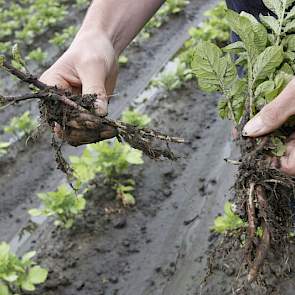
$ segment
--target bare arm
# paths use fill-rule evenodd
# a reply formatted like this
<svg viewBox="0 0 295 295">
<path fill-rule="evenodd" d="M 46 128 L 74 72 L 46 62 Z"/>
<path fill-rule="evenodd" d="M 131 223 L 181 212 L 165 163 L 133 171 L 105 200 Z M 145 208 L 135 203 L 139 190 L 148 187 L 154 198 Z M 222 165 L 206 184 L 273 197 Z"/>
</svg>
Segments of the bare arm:
<svg viewBox="0 0 295 295">
<path fill-rule="evenodd" d="M 78 35 L 90 33 L 97 36 L 102 33 L 107 35 L 107 37 L 111 42 L 117 54 L 120 54 L 128 45 L 141 29 L 144 25 L 155 13 L 163 3 L 165 0 L 94 0 L 86 16 L 80 31 Z"/>
<path fill-rule="evenodd" d="M 109 97 L 115 88 L 117 76 L 117 59 L 120 54 L 128 45 L 145 24 L 154 14 L 165 0 L 94 0 L 91 5 L 80 29 L 70 47 L 39 79 L 48 85 L 57 86 L 66 89 L 70 89 L 73 93 L 92 94 L 97 94 L 97 99 L 94 105 L 97 113 L 102 116 L 106 116 Z M 62 138 L 73 145 L 95 142 L 101 139 L 113 137 L 116 133 L 111 130 L 107 130 L 102 134 L 98 134 L 95 138 L 93 130 L 99 128 L 92 122 L 86 122 L 82 119 L 78 119 L 74 121 L 67 122 L 66 131 L 60 125 L 56 124 L 54 130 L 58 137 Z"/>
</svg>

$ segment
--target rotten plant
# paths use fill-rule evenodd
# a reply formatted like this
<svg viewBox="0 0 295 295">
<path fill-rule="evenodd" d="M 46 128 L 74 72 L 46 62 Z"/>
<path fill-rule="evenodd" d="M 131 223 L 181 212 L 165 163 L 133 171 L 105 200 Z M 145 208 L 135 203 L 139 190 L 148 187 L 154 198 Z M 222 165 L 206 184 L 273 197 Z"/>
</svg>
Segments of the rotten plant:
<svg viewBox="0 0 295 295">
<path fill-rule="evenodd" d="M 268 254 L 272 252 L 281 258 L 280 265 L 286 264 L 290 242 L 290 233 L 293 227 L 292 212 L 289 204 L 294 198 L 294 179 L 283 174 L 278 168 L 272 165 L 274 158 L 281 156 L 285 153 L 285 141 L 292 131 L 294 124 L 291 119 L 274 133 L 259 139 L 251 139 L 243 137 L 241 132 L 247 121 L 260 111 L 262 107 L 274 99 L 285 87 L 294 76 L 295 64 L 295 11 L 294 0 L 264 0 L 263 2 L 273 15 L 260 16 L 260 21 L 251 15 L 244 12 L 239 14 L 227 9 L 226 18 L 231 29 L 239 36 L 240 40 L 221 49 L 211 42 L 202 41 L 197 44 L 192 61 L 192 70 L 198 80 L 199 88 L 209 92 L 220 92 L 223 96 L 218 105 L 220 117 L 232 120 L 240 134 L 238 141 L 241 152 L 241 159 L 235 162 L 239 165 L 239 170 L 234 187 L 235 195 L 234 201 L 240 216 L 243 220 L 242 227 L 238 232 L 240 236 L 247 237 L 243 245 L 245 254 L 243 261 L 248 274 L 247 278 L 248 282 L 256 281 L 259 274 L 263 274 L 263 265 Z"/>
</svg>

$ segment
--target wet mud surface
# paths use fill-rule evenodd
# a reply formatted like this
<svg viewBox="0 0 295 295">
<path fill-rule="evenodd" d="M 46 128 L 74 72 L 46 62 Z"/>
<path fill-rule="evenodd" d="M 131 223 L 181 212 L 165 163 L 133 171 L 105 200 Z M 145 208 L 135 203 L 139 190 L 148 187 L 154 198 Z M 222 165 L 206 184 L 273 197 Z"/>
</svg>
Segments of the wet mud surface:
<svg viewBox="0 0 295 295">
<path fill-rule="evenodd" d="M 137 183 L 135 195 L 137 202 L 136 207 L 130 209 L 122 208 L 109 188 L 101 185 L 99 180 L 88 197 L 88 208 L 73 232 L 58 230 L 51 226 L 39 232 L 31 241 L 40 254 L 40 260 L 52 271 L 45 287 L 36 294 L 180 294 L 193 294 L 198 284 L 197 277 L 204 275 L 205 252 L 200 249 L 202 245 L 206 249 L 209 233 L 209 228 L 213 221 L 213 217 L 225 199 L 226 190 L 231 184 L 231 176 L 228 169 L 226 179 L 219 180 L 221 173 L 226 165 L 223 159 L 229 152 L 229 127 L 223 122 L 217 121 L 215 109 L 217 97 L 207 96 L 196 90 L 194 82 L 190 82 L 180 91 L 170 93 L 169 97 L 157 99 L 146 107 L 156 125 L 161 126 L 166 125 L 173 134 L 184 136 L 191 143 L 175 147 L 182 158 L 176 162 L 161 161 L 155 162 L 146 159 L 144 167 L 134 169 L 131 173 Z M 200 248 L 195 252 L 194 247 Z"/>
</svg>

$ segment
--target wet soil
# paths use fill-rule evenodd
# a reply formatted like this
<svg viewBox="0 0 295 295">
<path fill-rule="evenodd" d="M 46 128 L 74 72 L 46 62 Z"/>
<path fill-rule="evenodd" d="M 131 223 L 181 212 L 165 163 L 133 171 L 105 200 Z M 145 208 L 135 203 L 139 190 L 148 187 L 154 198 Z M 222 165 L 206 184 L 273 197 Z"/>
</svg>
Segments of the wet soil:
<svg viewBox="0 0 295 295">
<path fill-rule="evenodd" d="M 127 209 L 120 206 L 110 188 L 100 185 L 100 179 L 88 196 L 88 208 L 72 233 L 56 229 L 50 225 L 41 229 L 32 238 L 28 248 L 32 245 L 38 250 L 40 261 L 51 270 L 48 282 L 37 294 L 135 294 L 195 294 L 194 290 L 198 283 L 198 277 L 205 274 L 204 266 L 210 226 L 216 213 L 225 199 L 225 195 L 232 182 L 230 170 L 222 159 L 229 155 L 230 148 L 228 127 L 226 123 L 218 121 L 215 110 L 217 97 L 207 96 L 196 90 L 194 82 L 189 82 L 184 86 L 183 90 L 171 93 L 166 97 L 158 98 L 146 107 L 147 113 L 151 115 L 155 126 L 170 126 L 165 131 L 184 136 L 191 144 L 174 147 L 182 157 L 177 163 L 164 161 L 154 162 L 146 159 L 144 166 L 130 171 L 137 183 L 135 195 L 137 202 L 136 207 Z"/>
<path fill-rule="evenodd" d="M 13 155 L 13 161 L 7 161 L 7 158 L 0 159 L 2 173 L 0 180 L 0 194 L 1 198 L 0 217 L 0 235 L 2 239 L 9 241 L 19 230 L 21 225 L 26 223 L 28 219 L 27 213 L 27 209 L 37 205 L 38 201 L 36 197 L 36 192 L 47 191 L 53 190 L 64 178 L 61 172 L 55 170 L 55 163 L 54 158 L 50 144 L 49 132 L 42 135 L 35 145 L 27 147 L 20 145 L 16 147 L 16 151 Z M 128 48 L 126 53 L 130 61 L 127 67 L 121 69 L 118 81 L 118 86 L 116 91 L 119 95 L 113 98 L 111 103 L 109 112 L 113 118 L 118 118 L 125 107 L 132 103 L 132 102 L 148 84 L 152 76 L 158 73 L 162 67 L 177 51 L 182 46 L 183 42 L 187 37 L 187 31 L 189 27 L 200 22 L 204 10 L 215 1 L 194 0 L 190 3 L 183 13 L 174 17 L 158 31 L 154 33 L 150 39 L 138 46 L 133 45 Z M 36 102 L 30 105 L 22 104 L 14 108 L 8 108 L 1 112 L 0 123 L 5 124 L 11 116 L 21 113 L 30 108 L 34 114 L 38 115 L 38 108 Z M 22 89 L 20 85 L 10 79 L 5 79 L 4 87 L 3 91 L 8 94 L 15 93 L 15 89 Z M 75 149 L 65 145 L 64 152 L 67 155 L 80 154 L 81 148 Z M 72 25 L 72 20 L 81 19 L 83 14 L 78 11 L 76 15 L 70 15 L 68 22 Z M 56 57 L 62 53 L 53 52 L 53 48 L 46 48 L 52 54 L 52 62 L 54 62 Z M 42 72 L 42 67 L 36 72 L 38 73 Z"/>
</svg>

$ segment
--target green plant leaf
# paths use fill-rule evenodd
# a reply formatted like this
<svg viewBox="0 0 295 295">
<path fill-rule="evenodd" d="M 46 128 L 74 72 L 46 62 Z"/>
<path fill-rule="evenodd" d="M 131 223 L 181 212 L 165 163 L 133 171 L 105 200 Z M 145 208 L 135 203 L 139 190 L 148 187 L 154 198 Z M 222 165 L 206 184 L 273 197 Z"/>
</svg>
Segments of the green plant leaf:
<svg viewBox="0 0 295 295">
<path fill-rule="evenodd" d="M 233 212 L 232 207 L 232 203 L 228 202 L 226 202 L 224 206 L 224 214 L 223 216 L 219 216 L 215 219 L 214 223 L 213 230 L 219 233 L 226 233 L 227 231 L 231 231 L 246 226 L 246 223 L 237 215 Z"/>
<path fill-rule="evenodd" d="M 138 150 L 133 149 L 132 148 L 126 156 L 126 161 L 131 164 L 138 165 L 143 164 L 144 162 L 142 158 L 142 152 Z"/>
<path fill-rule="evenodd" d="M 220 90 L 224 90 L 230 86 L 237 77 L 237 74 L 235 66 L 232 62 L 229 55 L 225 56 L 222 56 L 222 51 L 214 44 L 207 42 L 201 41 L 197 46 L 195 52 L 192 63 L 192 72 L 197 76 L 199 85 L 202 90 L 210 92 Z"/>
<path fill-rule="evenodd" d="M 0 284 L 0 295 L 11 295 L 11 293 L 9 291 L 8 287 L 5 285 Z"/>
<path fill-rule="evenodd" d="M 27 253 L 22 257 L 22 263 L 26 263 L 30 261 L 36 254 L 36 251 L 31 251 Z"/>
<path fill-rule="evenodd" d="M 284 32 L 287 33 L 294 32 L 295 30 L 295 20 L 291 20 L 293 21 L 287 23 L 284 29 Z"/>
<path fill-rule="evenodd" d="M 288 12 L 286 16 L 285 21 L 289 21 L 287 20 L 291 19 L 295 17 L 295 6 L 293 6 L 291 10 Z"/>
<path fill-rule="evenodd" d="M 257 97 L 261 95 L 263 95 L 264 96 L 265 94 L 270 92 L 274 90 L 275 86 L 275 85 L 274 81 L 269 80 L 267 81 L 262 82 L 264 83 L 259 84 L 255 91 L 255 96 Z"/>
<path fill-rule="evenodd" d="M 15 272 L 11 272 L 13 273 L 10 273 L 3 275 L 3 279 L 8 282 L 11 283 L 15 282 L 18 278 L 18 276 Z"/>
<path fill-rule="evenodd" d="M 36 217 L 41 216 L 43 211 L 38 209 L 32 209 L 28 210 L 28 212 L 31 216 Z"/>
<path fill-rule="evenodd" d="M 270 46 L 265 49 L 257 58 L 253 71 L 255 81 L 266 78 L 267 77 L 282 63 L 283 59 L 283 52 L 281 47 L 279 46 Z"/>
<path fill-rule="evenodd" d="M 260 19 L 261 21 L 266 27 L 270 29 L 277 35 L 280 33 L 280 24 L 276 18 L 272 16 L 268 15 L 269 16 L 260 15 Z"/>
<path fill-rule="evenodd" d="M 28 276 L 28 280 L 33 284 L 40 284 L 46 281 L 48 273 L 48 271 L 46 269 L 42 268 L 39 266 L 33 266 L 29 271 Z"/>
<path fill-rule="evenodd" d="M 34 283 L 33 285 L 29 280 L 23 280 L 21 284 L 21 288 L 26 291 L 35 291 L 36 287 L 35 289 Z"/>
</svg>

